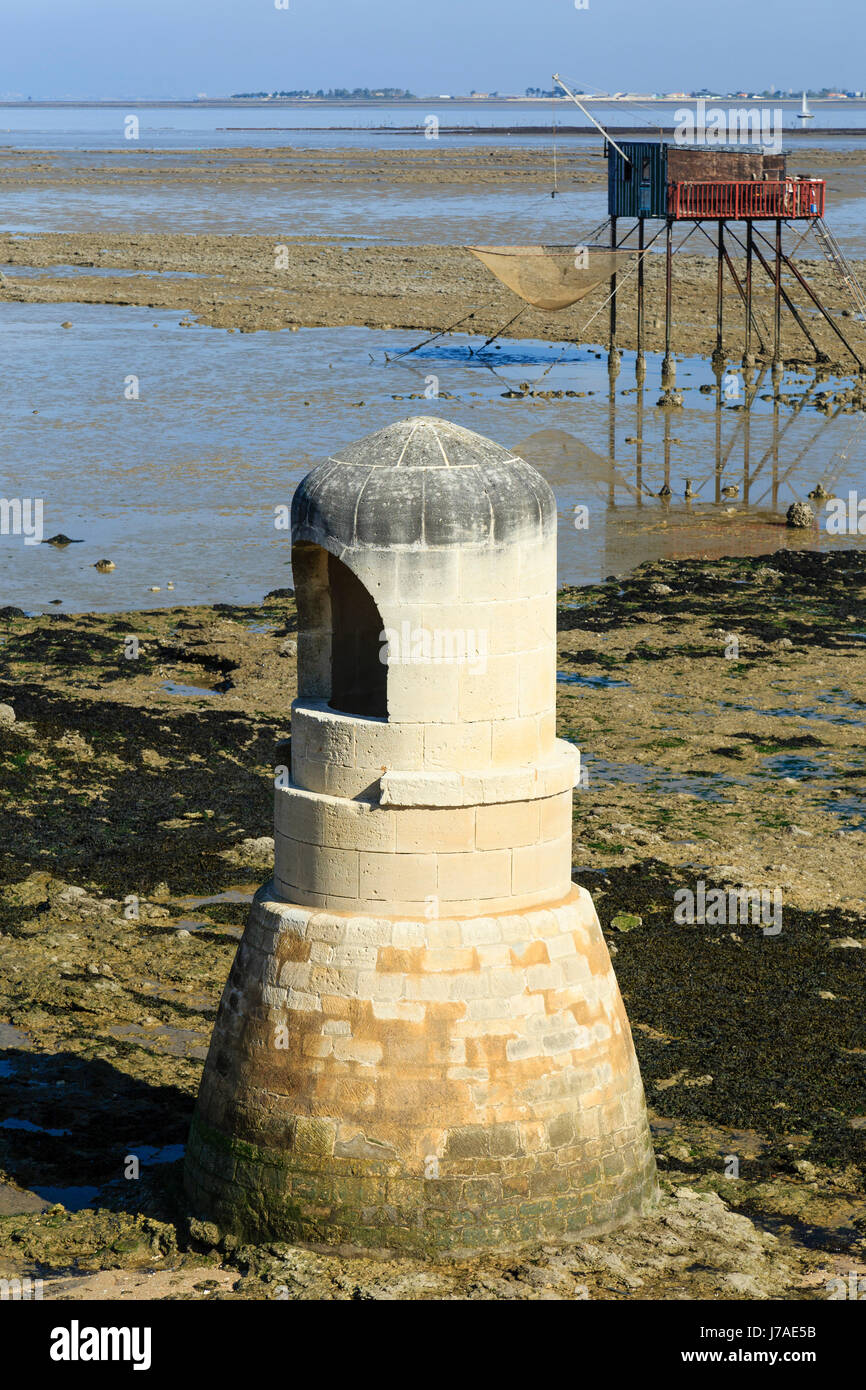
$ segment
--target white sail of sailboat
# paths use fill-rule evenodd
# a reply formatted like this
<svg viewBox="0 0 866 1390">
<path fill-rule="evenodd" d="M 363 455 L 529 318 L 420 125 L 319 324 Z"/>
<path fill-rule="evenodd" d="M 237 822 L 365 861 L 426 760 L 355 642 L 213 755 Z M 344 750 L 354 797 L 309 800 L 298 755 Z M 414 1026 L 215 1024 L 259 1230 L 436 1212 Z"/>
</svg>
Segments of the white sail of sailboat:
<svg viewBox="0 0 866 1390">
<path fill-rule="evenodd" d="M 813 118 L 813 114 L 809 108 L 805 89 L 802 94 L 802 103 L 801 110 L 799 114 L 799 119 L 804 120 L 809 120 Z"/>
</svg>

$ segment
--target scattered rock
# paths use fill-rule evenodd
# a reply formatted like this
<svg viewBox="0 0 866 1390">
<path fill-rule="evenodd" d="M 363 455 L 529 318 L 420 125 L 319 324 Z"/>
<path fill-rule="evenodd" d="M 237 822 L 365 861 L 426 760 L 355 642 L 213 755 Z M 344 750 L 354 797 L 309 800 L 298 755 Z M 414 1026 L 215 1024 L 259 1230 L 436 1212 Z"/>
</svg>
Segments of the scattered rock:
<svg viewBox="0 0 866 1390">
<path fill-rule="evenodd" d="M 66 918 L 104 918 L 116 915 L 120 905 L 116 900 L 95 898 L 83 888 L 56 880 L 47 884 L 47 900 L 42 904 L 43 910 L 57 913 Z"/>
<path fill-rule="evenodd" d="M 115 563 L 107 559 L 101 559 L 92 566 L 100 573 L 107 573 L 112 571 L 116 568 Z"/>
<path fill-rule="evenodd" d="M 642 919 L 639 915 L 627 913 L 619 913 L 612 919 L 610 924 L 613 929 L 625 933 L 640 927 L 642 924 Z"/>
<path fill-rule="evenodd" d="M 804 529 L 811 528 L 815 523 L 815 514 L 812 508 L 807 503 L 795 502 L 788 508 L 786 515 L 786 523 L 789 528 Z"/>
<path fill-rule="evenodd" d="M 57 742 L 57 747 L 70 754 L 78 761 L 90 762 L 94 755 L 92 747 L 82 735 L 74 731 L 67 731 Z"/>
<path fill-rule="evenodd" d="M 256 838 L 247 838 L 223 853 L 223 857 L 233 862 L 246 864 L 269 868 L 273 866 L 275 850 L 275 845 L 273 837 L 263 836 Z"/>
<path fill-rule="evenodd" d="M 218 1227 L 213 1223 L 191 1218 L 189 1225 L 189 1234 L 193 1240 L 210 1248 L 216 1248 L 220 1241 L 220 1232 Z"/>
<path fill-rule="evenodd" d="M 16 716 L 13 707 L 7 704 L 0 704 L 0 727 L 9 727 L 15 723 Z"/>
</svg>

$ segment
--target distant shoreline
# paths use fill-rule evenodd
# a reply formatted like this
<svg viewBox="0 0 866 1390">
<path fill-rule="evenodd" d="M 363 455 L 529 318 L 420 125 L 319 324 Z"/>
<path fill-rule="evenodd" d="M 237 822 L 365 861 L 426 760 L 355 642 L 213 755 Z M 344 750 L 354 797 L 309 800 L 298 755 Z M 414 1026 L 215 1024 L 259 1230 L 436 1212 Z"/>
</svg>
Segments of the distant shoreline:
<svg viewBox="0 0 866 1390">
<path fill-rule="evenodd" d="M 395 135 L 417 136 L 424 133 L 424 126 L 385 126 L 267 126 L 215 127 L 218 133 L 259 133 L 280 132 L 293 134 L 308 133 L 379 133 Z M 444 126 L 440 124 L 437 132 L 439 136 L 453 135 L 514 136 L 526 135 L 551 138 L 552 126 L 480 126 L 476 125 Z M 866 136 L 866 127 L 843 128 L 837 127 L 810 129 L 791 128 L 784 131 L 784 137 Z M 653 137 L 656 128 L 649 126 L 617 126 L 607 127 L 614 137 Z M 555 130 L 556 138 L 590 136 L 600 139 L 604 138 L 591 125 L 579 126 L 558 126 Z M 660 127 L 666 133 L 673 134 L 674 126 Z"/>
<path fill-rule="evenodd" d="M 569 98 L 442 96 L 395 98 L 235 98 L 163 99 L 130 97 L 121 99 L 29 99 L 0 100 L 0 109 L 76 109 L 137 107 L 155 109 L 169 108 L 186 109 L 232 108 L 243 109 L 287 109 L 343 107 L 352 108 L 391 106 L 460 106 L 487 107 L 508 106 L 549 108 L 554 101 L 559 106 L 571 106 Z M 666 98 L 580 97 L 584 104 L 650 107 L 675 107 L 702 99 L 709 103 L 736 102 L 743 105 L 799 107 L 800 97 L 747 97 L 717 96 L 702 98 L 685 96 Z M 866 98 L 815 98 L 808 98 L 813 106 L 837 106 L 855 109 L 866 108 Z"/>
</svg>

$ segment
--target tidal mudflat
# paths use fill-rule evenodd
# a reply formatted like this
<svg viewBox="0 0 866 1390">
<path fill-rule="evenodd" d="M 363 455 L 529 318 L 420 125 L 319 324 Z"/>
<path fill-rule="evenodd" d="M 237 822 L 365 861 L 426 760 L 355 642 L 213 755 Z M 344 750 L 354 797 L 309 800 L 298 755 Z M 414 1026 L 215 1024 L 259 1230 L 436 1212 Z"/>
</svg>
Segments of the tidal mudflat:
<svg viewBox="0 0 866 1390">
<path fill-rule="evenodd" d="M 126 304 L 0 302 L 0 385 L 7 467 L 43 505 L 43 541 L 65 534 L 76 545 L 27 544 L 22 536 L 0 535 L 0 591 L 3 601 L 30 611 L 106 612 L 216 602 L 257 602 L 266 591 L 290 581 L 288 532 L 275 524 L 300 478 L 323 455 L 406 414 L 438 413 L 513 447 L 546 476 L 558 498 L 560 583 L 580 584 L 627 572 L 636 562 L 667 556 L 770 552 L 784 545 L 829 548 L 864 544 L 866 535 L 828 532 L 826 507 L 816 506 L 816 526 L 801 532 L 785 529 L 785 511 L 819 485 L 843 498 L 866 483 L 866 446 L 858 385 L 845 375 L 790 368 L 775 387 L 768 372 L 713 374 L 707 361 L 690 354 L 678 359 L 679 408 L 660 407 L 660 358 L 649 355 L 644 389 L 635 387 L 634 354 L 627 353 L 612 383 L 601 347 L 509 338 L 479 354 L 482 338 L 458 333 L 411 353 L 424 334 L 353 327 L 302 329 L 295 333 L 234 334 L 192 324 L 188 315 Z M 115 566 L 105 574 L 94 567 L 104 558 Z"/>
<path fill-rule="evenodd" d="M 634 294 L 620 298 L 621 373 L 611 383 L 602 351 L 606 289 L 556 319 L 529 310 L 480 358 L 476 351 L 518 308 L 461 246 L 489 239 L 571 241 L 576 226 L 603 217 L 603 162 L 578 141 L 562 157 L 563 198 L 550 200 L 548 151 L 480 141 L 433 149 L 393 136 L 275 149 L 246 140 L 159 151 L 3 150 L 0 160 L 5 213 L 0 245 L 0 373 L 8 473 L 45 502 L 45 540 L 61 531 L 80 544 L 25 546 L 20 535 L 0 538 L 0 1267 L 43 1278 L 49 1298 L 375 1298 L 826 1299 L 833 1279 L 866 1276 L 863 972 L 866 823 L 866 557 L 860 534 L 830 535 L 821 506 L 814 530 L 786 531 L 784 510 L 816 489 L 864 492 L 863 393 L 836 338 L 811 315 L 807 324 L 829 359 L 816 374 L 806 338 L 784 317 L 784 378 L 709 370 L 715 339 L 716 267 L 692 239 L 674 261 L 680 290 L 673 340 L 683 404 L 660 406 L 659 359 L 651 355 L 643 391 L 634 386 Z M 656 1215 L 609 1237 L 449 1265 L 341 1259 L 287 1246 L 241 1247 L 190 1216 L 180 1189 L 183 1152 L 213 1019 L 254 890 L 272 871 L 272 768 L 290 728 L 297 628 L 286 536 L 273 519 L 316 458 L 404 414 L 442 413 L 518 449 L 555 486 L 560 506 L 559 733 L 582 747 L 584 772 L 574 806 L 574 878 L 592 892 L 627 1002 L 650 1106 L 664 1198 Z M 862 256 L 862 149 L 800 148 L 802 166 L 829 178 L 835 226 L 850 254 Z M 775 909 L 765 920 L 677 919 L 678 898 L 763 892 Z M 858 343 L 863 334 L 824 261 L 804 251 L 804 271 Z M 647 348 L 662 350 L 663 267 L 647 258 Z M 742 307 L 727 295 L 723 343 L 731 365 L 742 351 Z M 475 309 L 469 331 L 399 356 Z"/>
<path fill-rule="evenodd" d="M 49 1297 L 332 1298 L 602 1298 L 827 1298 L 830 1279 L 866 1274 L 862 980 L 866 917 L 862 861 L 866 847 L 866 555 L 783 551 L 768 557 L 649 562 L 622 580 L 560 592 L 558 732 L 581 744 L 588 773 L 574 800 L 574 876 L 593 892 L 629 1011 L 649 1101 L 664 1196 L 656 1216 L 605 1238 L 450 1265 L 352 1261 L 287 1247 L 238 1247 L 187 1215 L 180 1189 L 181 1153 L 212 1022 L 252 891 L 271 871 L 272 768 L 294 690 L 295 605 L 288 594 L 251 605 L 166 609 L 130 614 L 3 616 L 0 701 L 14 709 L 0 720 L 0 921 L 3 1107 L 0 1119 L 0 1255 L 5 1269 L 41 1275 Z M 752 886 L 782 893 L 781 928 L 674 921 L 675 893 Z M 130 632 L 141 639 L 136 662 L 123 656 Z"/>
</svg>

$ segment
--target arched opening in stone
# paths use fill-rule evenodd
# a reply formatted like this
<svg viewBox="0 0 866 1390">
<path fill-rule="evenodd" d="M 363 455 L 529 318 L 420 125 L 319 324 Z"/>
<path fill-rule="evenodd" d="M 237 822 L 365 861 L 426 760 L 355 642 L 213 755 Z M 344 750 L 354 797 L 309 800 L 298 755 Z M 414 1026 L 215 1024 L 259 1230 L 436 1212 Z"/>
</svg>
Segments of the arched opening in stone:
<svg viewBox="0 0 866 1390">
<path fill-rule="evenodd" d="M 298 670 L 299 698 L 326 700 L 330 708 L 342 713 L 387 719 L 387 665 L 381 661 L 383 622 L 374 600 L 353 572 L 326 549 L 307 542 L 293 546 L 292 562 L 298 611 Z"/>
</svg>

